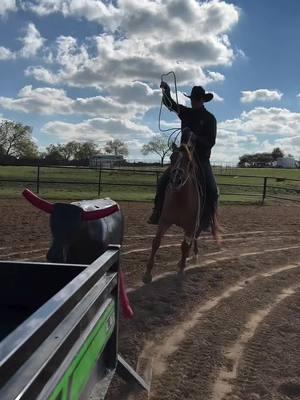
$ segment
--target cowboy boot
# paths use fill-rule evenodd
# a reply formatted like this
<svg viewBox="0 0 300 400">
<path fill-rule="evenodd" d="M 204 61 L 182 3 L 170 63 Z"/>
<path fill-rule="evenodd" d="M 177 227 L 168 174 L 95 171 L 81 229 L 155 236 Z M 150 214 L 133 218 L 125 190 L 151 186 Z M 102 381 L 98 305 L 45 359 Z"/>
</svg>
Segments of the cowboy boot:
<svg viewBox="0 0 300 400">
<path fill-rule="evenodd" d="M 158 210 L 154 207 L 152 213 L 147 222 L 149 223 L 147 224 L 158 225 L 160 217 L 160 214 Z"/>
<path fill-rule="evenodd" d="M 149 224 L 157 225 L 159 222 L 163 206 L 166 188 L 169 181 L 169 169 L 167 169 L 160 178 L 157 186 L 157 190 L 154 202 L 154 207 L 152 213 L 148 221 Z"/>
<path fill-rule="evenodd" d="M 158 225 L 161 213 L 164 194 L 165 193 L 162 193 L 161 187 L 158 187 L 157 193 L 155 197 L 154 203 L 154 207 L 152 213 L 147 222 L 149 223 L 147 224 Z"/>
</svg>

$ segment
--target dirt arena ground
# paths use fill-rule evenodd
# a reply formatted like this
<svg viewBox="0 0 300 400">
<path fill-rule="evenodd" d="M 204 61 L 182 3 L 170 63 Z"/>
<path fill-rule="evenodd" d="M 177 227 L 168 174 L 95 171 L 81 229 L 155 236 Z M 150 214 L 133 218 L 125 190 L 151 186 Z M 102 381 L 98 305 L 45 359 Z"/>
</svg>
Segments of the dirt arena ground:
<svg viewBox="0 0 300 400">
<path fill-rule="evenodd" d="M 198 260 L 190 260 L 184 281 L 180 283 L 176 276 L 176 264 L 179 258 L 181 235 L 175 228 L 169 232 L 157 257 L 154 282 L 146 286 L 141 285 L 141 276 L 147 260 L 155 228 L 145 223 L 151 209 L 149 204 L 122 203 L 126 219 L 126 237 L 122 252 L 122 263 L 135 316 L 131 321 L 120 320 L 120 352 L 134 367 L 139 360 L 152 360 L 152 381 L 150 398 L 157 400 L 210 399 L 215 400 L 300 399 L 300 207 L 292 204 L 265 206 L 224 206 L 221 210 L 221 219 L 225 229 L 223 246 L 220 250 L 209 235 L 205 235 L 200 242 L 200 254 Z M 44 260 L 50 239 L 47 216 L 22 200 L 14 201 L 0 201 L 0 245 L 1 259 Z M 127 389 L 116 379 L 108 396 L 109 400 L 123 398 L 121 394 Z M 147 399 L 143 394 L 133 398 Z"/>
</svg>

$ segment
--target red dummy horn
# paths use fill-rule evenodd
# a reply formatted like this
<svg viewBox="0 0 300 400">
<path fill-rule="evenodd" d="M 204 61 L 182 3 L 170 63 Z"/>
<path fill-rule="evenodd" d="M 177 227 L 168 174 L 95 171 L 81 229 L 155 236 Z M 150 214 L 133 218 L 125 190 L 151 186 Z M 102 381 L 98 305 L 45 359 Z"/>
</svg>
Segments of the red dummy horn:
<svg viewBox="0 0 300 400">
<path fill-rule="evenodd" d="M 32 192 L 28 189 L 25 189 L 22 194 L 32 205 L 40 209 L 41 210 L 46 212 L 50 214 L 53 212 L 53 204 L 41 198 Z"/>
</svg>

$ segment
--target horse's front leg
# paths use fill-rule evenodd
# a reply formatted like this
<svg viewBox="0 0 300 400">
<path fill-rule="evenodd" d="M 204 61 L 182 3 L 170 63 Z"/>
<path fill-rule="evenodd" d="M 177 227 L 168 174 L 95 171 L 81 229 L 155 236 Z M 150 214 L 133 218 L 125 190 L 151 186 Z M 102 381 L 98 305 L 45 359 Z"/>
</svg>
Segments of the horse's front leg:
<svg viewBox="0 0 300 400">
<path fill-rule="evenodd" d="M 193 242 L 193 239 L 188 237 L 186 234 L 181 245 L 181 259 L 179 263 L 179 267 L 178 276 L 181 277 L 182 277 L 184 273 L 184 269 L 186 268 L 186 261 L 188 257 L 191 246 Z"/>
<path fill-rule="evenodd" d="M 147 264 L 146 270 L 143 277 L 143 281 L 146 285 L 146 283 L 150 283 L 152 280 L 152 270 L 154 265 L 155 257 L 156 254 L 160 246 L 162 238 L 170 226 L 169 224 L 160 224 L 158 227 L 157 232 L 153 240 L 151 253 L 148 261 Z"/>
<path fill-rule="evenodd" d="M 199 239 L 195 238 L 193 244 L 193 252 L 194 250 L 193 261 L 196 262 L 197 262 L 198 258 L 199 251 L 198 248 L 198 240 Z"/>
</svg>

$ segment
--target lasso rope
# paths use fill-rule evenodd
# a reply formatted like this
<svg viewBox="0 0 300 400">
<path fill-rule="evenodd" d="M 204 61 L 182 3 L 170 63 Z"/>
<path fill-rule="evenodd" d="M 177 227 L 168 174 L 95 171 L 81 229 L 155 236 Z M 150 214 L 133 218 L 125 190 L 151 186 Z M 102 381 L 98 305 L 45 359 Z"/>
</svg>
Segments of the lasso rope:
<svg viewBox="0 0 300 400">
<path fill-rule="evenodd" d="M 171 132 L 171 133 L 168 138 L 168 146 L 171 150 L 171 146 L 170 144 L 173 137 L 176 133 L 176 136 L 174 141 L 176 144 L 176 141 L 182 129 L 177 127 L 164 129 L 161 126 L 161 117 L 163 104 L 164 104 L 163 100 L 165 97 L 165 101 L 169 104 L 169 108 L 167 104 L 166 106 L 170 109 L 171 109 L 172 105 L 171 99 L 167 96 L 165 92 L 164 91 L 163 96 L 163 97 L 161 101 L 158 120 L 158 127 L 159 129 L 162 133 Z M 179 116 L 179 105 L 178 96 L 177 81 L 176 76 L 174 71 L 170 71 L 170 72 L 161 75 L 161 81 L 164 81 L 164 77 L 166 77 L 170 75 L 172 75 L 174 79 L 175 92 L 177 108 L 177 111 L 174 112 Z"/>
</svg>

